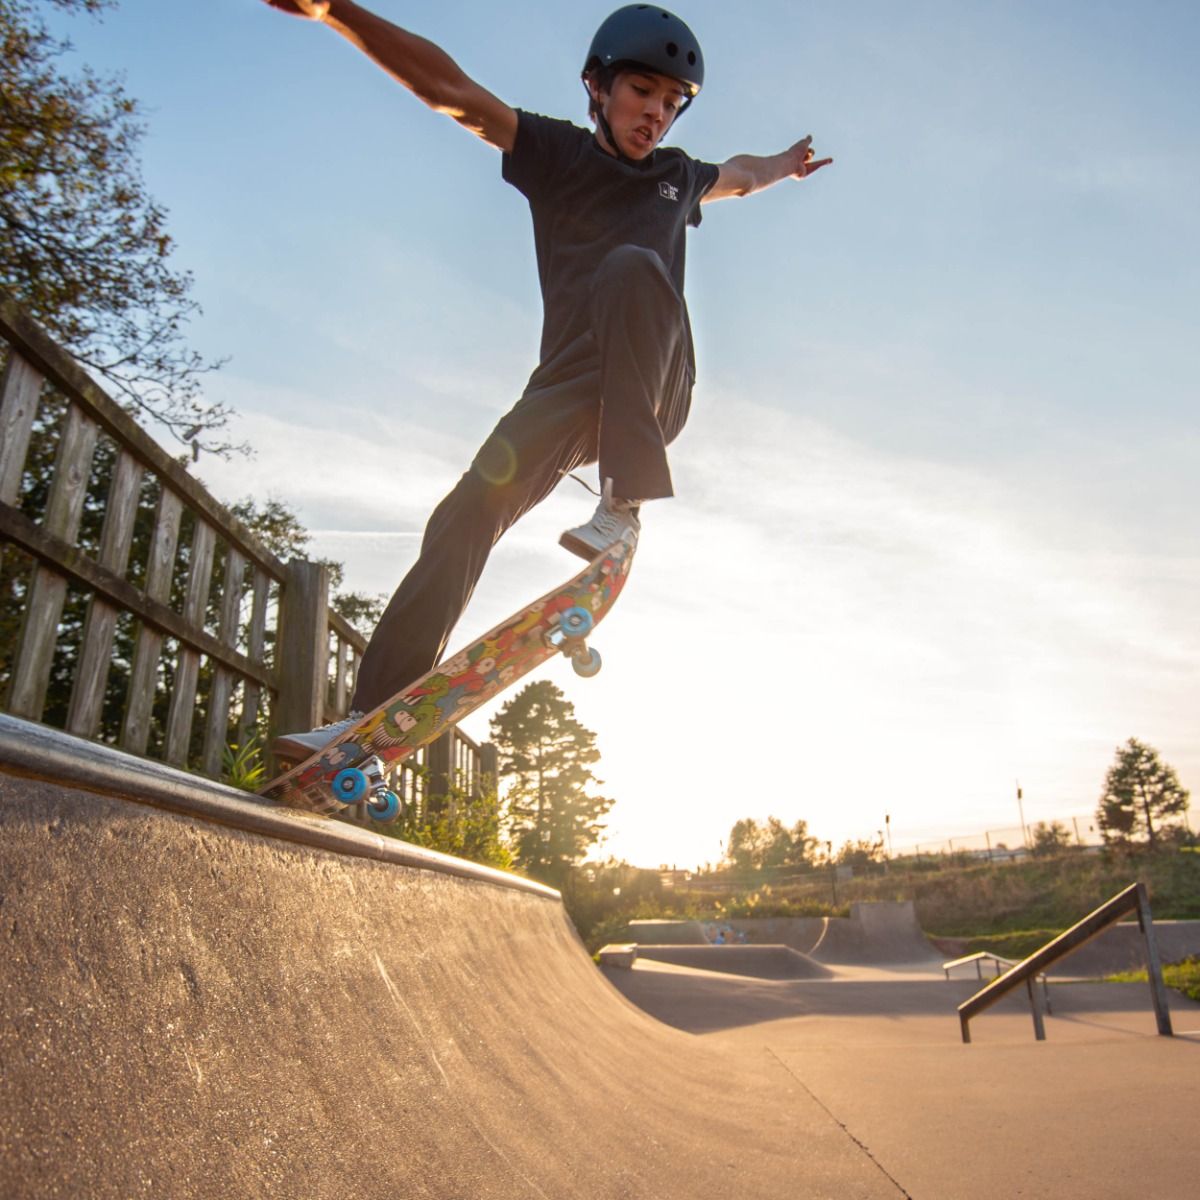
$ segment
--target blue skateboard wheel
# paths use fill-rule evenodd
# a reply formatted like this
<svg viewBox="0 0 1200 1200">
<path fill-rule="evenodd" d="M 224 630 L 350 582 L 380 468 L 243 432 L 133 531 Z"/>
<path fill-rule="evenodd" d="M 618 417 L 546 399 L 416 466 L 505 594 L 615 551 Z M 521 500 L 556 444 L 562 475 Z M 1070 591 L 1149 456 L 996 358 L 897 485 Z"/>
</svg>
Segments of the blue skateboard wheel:
<svg viewBox="0 0 1200 1200">
<path fill-rule="evenodd" d="M 590 633 L 594 625 L 594 619 L 592 613 L 587 609 L 581 606 L 574 606 L 564 611 L 560 619 L 560 626 L 565 634 L 571 637 L 583 637 Z"/>
<path fill-rule="evenodd" d="M 355 803 L 364 797 L 367 793 L 370 785 L 365 773 L 355 768 L 345 768 L 337 773 L 332 782 L 331 787 L 335 799 L 341 803 L 348 805 Z"/>
<path fill-rule="evenodd" d="M 582 677 L 589 678 L 597 674 L 602 666 L 601 656 L 597 650 L 590 648 L 585 655 L 572 657 L 572 665 L 575 672 Z"/>
<path fill-rule="evenodd" d="M 372 819 L 381 822 L 388 822 L 393 820 L 398 816 L 400 809 L 399 799 L 394 792 L 389 790 L 372 798 L 368 805 L 368 812 Z"/>
</svg>

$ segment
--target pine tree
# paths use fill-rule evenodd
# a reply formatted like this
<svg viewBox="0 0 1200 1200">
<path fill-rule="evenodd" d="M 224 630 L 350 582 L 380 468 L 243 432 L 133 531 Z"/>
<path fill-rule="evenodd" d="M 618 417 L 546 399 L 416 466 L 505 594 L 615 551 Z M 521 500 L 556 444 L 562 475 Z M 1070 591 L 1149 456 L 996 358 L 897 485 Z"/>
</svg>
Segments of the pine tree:
<svg viewBox="0 0 1200 1200">
<path fill-rule="evenodd" d="M 1129 842 L 1142 833 L 1154 849 L 1165 825 L 1173 824 L 1169 818 L 1182 816 L 1188 808 L 1189 794 L 1181 785 L 1174 769 L 1160 759 L 1158 751 L 1135 738 L 1130 738 L 1125 745 L 1117 749 L 1115 762 L 1107 773 L 1096 819 L 1107 842 Z"/>
<path fill-rule="evenodd" d="M 599 782 L 589 768 L 600 759 L 595 734 L 576 720 L 574 707 L 553 683 L 542 680 L 527 685 L 491 721 L 491 735 L 500 753 L 500 774 L 511 778 L 507 795 L 510 829 L 516 865 L 540 880 L 561 888 L 567 882 L 573 867 L 581 861 L 604 829 L 600 821 L 614 801 L 590 793 L 589 788 Z"/>
</svg>

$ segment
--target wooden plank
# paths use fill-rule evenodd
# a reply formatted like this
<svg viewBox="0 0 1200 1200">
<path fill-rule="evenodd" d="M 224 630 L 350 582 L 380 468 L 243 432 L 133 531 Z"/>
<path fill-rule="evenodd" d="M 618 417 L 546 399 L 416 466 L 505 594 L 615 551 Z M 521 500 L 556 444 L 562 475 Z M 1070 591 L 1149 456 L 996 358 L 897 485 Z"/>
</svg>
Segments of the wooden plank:
<svg viewBox="0 0 1200 1200">
<path fill-rule="evenodd" d="M 224 665 L 217 663 L 214 668 L 214 675 L 209 697 L 202 769 L 208 777 L 219 778 L 222 770 L 222 755 L 226 742 L 229 719 L 230 702 L 237 677 Z M 230 546 L 226 556 L 224 585 L 218 631 L 219 641 L 231 648 L 236 648 L 245 575 L 246 560 L 240 552 Z"/>
<path fill-rule="evenodd" d="M 331 609 L 328 613 L 328 622 L 331 630 L 360 656 L 365 652 L 368 640 L 347 620 L 339 613 Z"/>
<path fill-rule="evenodd" d="M 78 533 L 99 430 L 97 424 L 73 405 L 68 411 L 58 453 L 43 526 L 48 534 L 73 543 Z"/>
<path fill-rule="evenodd" d="M 131 675 L 129 696 L 121 738 L 122 747 L 132 753 L 144 754 L 148 744 L 163 636 L 163 626 L 149 622 L 144 616 L 139 628 Z M 164 609 L 169 596 L 182 514 L 182 500 L 176 493 L 164 487 L 160 494 L 147 571 L 146 599 Z"/>
<path fill-rule="evenodd" d="M 228 648 L 206 631 L 189 626 L 180 615 L 159 601 L 153 600 L 131 584 L 103 568 L 75 547 L 44 534 L 38 526 L 16 508 L 0 503 L 0 536 L 28 552 L 71 580 L 99 593 L 116 605 L 162 633 L 175 637 L 203 653 L 214 657 L 238 673 L 255 679 L 264 686 L 275 687 L 275 674 L 240 653 Z M 165 594 L 169 596 L 169 577 Z"/>
<path fill-rule="evenodd" d="M 67 728 L 69 732 L 87 738 L 94 738 L 99 730 L 115 632 L 120 610 L 99 593 L 93 593 L 85 625 L 82 651 L 73 686 Z M 137 511 L 143 468 L 128 452 L 122 450 L 118 455 L 108 497 L 98 565 L 122 577 L 127 565 Z"/>
<path fill-rule="evenodd" d="M 285 565 L 260 542 L 241 521 L 220 503 L 91 379 L 83 369 L 36 324 L 4 290 L 0 288 L 0 333 L 10 344 L 15 356 L 25 360 L 74 403 L 84 410 L 170 489 L 184 498 L 189 508 L 218 528 L 243 553 L 281 581 L 285 576 Z"/>
<path fill-rule="evenodd" d="M 181 646 L 178 654 L 167 723 L 165 760 L 172 765 L 186 767 L 190 744 L 201 655 L 189 646 Z M 211 584 L 216 535 L 212 525 L 197 516 L 191 554 L 183 617 L 191 627 L 202 628 Z"/>
<path fill-rule="evenodd" d="M 262 666 L 265 652 L 267 613 L 270 597 L 270 577 L 256 565 L 253 569 L 253 587 L 247 647 L 248 658 Z M 257 725 L 262 696 L 262 687 L 257 681 L 247 678 L 244 686 L 242 709 L 238 730 L 239 741 L 242 745 Z"/>
<path fill-rule="evenodd" d="M 33 573 L 11 681 L 7 709 L 13 715 L 37 721 L 42 717 L 67 588 L 67 578 L 52 568 L 40 564 Z M 68 412 L 58 452 L 43 528 L 48 535 L 73 544 L 78 534 L 98 431 L 97 425 L 73 406 Z"/>
<path fill-rule="evenodd" d="M 347 677 L 347 658 L 349 649 L 341 639 L 335 635 L 335 654 L 334 709 L 339 716 L 348 712 Z"/>
<path fill-rule="evenodd" d="M 0 386 L 0 501 L 14 505 L 18 496 L 43 380 L 42 374 L 13 351 L 9 357 Z"/>
</svg>

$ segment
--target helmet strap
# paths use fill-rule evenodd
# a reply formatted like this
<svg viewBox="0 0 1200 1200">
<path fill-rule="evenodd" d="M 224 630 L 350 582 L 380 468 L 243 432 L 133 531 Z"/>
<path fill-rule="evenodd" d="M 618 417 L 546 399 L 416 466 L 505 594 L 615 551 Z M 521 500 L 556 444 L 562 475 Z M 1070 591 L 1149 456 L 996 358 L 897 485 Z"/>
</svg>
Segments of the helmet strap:
<svg viewBox="0 0 1200 1200">
<path fill-rule="evenodd" d="M 601 105 L 595 98 L 585 78 L 584 86 L 593 102 L 595 120 L 598 126 L 618 160 L 627 165 L 640 168 L 645 164 L 629 157 L 621 149 L 615 137 Z"/>
</svg>

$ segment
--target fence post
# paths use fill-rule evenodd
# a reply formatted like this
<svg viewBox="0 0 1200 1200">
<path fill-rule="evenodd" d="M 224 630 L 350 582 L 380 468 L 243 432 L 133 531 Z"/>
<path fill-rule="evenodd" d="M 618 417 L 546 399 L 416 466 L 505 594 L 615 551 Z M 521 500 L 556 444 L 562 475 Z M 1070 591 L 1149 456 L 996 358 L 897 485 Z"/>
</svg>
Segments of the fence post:
<svg viewBox="0 0 1200 1200">
<path fill-rule="evenodd" d="M 454 761 L 455 728 L 450 728 L 435 740 L 429 743 L 426 750 L 427 784 L 427 795 L 442 798 L 448 796 L 455 782 Z"/>
<path fill-rule="evenodd" d="M 280 600 L 277 664 L 280 692 L 272 714 L 271 726 L 273 733 L 308 730 L 324 723 L 327 680 L 329 639 L 328 620 L 329 570 L 327 565 L 292 559 L 287 565 L 287 574 Z"/>
</svg>

